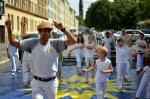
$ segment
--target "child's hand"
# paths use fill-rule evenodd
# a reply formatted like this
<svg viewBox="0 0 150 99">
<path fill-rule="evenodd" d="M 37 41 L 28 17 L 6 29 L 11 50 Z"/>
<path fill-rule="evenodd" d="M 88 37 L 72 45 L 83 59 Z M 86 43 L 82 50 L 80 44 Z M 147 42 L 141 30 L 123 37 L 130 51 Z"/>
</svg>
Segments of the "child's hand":
<svg viewBox="0 0 150 99">
<path fill-rule="evenodd" d="M 88 71 L 85 69 L 81 69 L 82 72 L 85 73 Z"/>
</svg>

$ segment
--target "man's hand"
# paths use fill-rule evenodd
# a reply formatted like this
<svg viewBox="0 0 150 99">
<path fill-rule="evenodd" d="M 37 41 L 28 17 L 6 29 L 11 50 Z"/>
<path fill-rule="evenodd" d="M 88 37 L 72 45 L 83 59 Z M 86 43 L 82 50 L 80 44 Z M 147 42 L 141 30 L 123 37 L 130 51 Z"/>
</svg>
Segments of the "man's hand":
<svg viewBox="0 0 150 99">
<path fill-rule="evenodd" d="M 54 21 L 53 20 L 54 24 L 54 25 L 57 29 L 62 30 L 64 29 L 63 25 L 61 23 Z"/>
<path fill-rule="evenodd" d="M 11 24 L 13 23 L 9 20 L 7 20 L 6 22 L 5 20 L 5 25 L 7 29 L 11 29 Z"/>
</svg>

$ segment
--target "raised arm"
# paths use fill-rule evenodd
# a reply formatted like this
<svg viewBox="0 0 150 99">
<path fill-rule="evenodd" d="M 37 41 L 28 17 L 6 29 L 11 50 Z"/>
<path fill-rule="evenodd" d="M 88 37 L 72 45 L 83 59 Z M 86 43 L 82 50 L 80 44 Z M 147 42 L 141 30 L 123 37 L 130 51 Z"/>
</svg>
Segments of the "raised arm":
<svg viewBox="0 0 150 99">
<path fill-rule="evenodd" d="M 66 31 L 66 27 L 65 29 L 62 24 L 57 22 L 53 21 L 56 28 L 57 28 L 63 32 L 64 32 L 67 37 L 67 41 L 66 39 L 65 44 L 68 45 L 66 46 L 71 45 L 76 43 L 76 40 L 74 36 L 72 35 L 74 34 L 70 34 L 72 33 L 67 30 Z"/>
<path fill-rule="evenodd" d="M 130 37 L 129 37 L 125 43 L 128 44 L 131 40 L 134 34 L 134 32 L 133 32 Z"/>
<path fill-rule="evenodd" d="M 5 23 L 6 28 L 8 33 L 8 39 L 10 44 L 18 48 L 20 48 L 20 44 L 19 40 L 18 40 L 12 35 L 12 31 L 11 27 L 12 23 L 10 20 L 7 20 Z"/>
</svg>

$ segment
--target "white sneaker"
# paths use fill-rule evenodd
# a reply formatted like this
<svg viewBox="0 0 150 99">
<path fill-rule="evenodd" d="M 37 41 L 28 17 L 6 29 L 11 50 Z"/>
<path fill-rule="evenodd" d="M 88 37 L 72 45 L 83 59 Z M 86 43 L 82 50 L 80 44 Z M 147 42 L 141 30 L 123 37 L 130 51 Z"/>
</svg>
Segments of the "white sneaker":
<svg viewBox="0 0 150 99">
<path fill-rule="evenodd" d="M 15 74 L 15 72 L 10 73 L 12 74 L 13 77 Z"/>
<path fill-rule="evenodd" d="M 123 89 L 122 88 L 122 84 L 119 84 L 118 87 L 119 90 Z"/>
</svg>

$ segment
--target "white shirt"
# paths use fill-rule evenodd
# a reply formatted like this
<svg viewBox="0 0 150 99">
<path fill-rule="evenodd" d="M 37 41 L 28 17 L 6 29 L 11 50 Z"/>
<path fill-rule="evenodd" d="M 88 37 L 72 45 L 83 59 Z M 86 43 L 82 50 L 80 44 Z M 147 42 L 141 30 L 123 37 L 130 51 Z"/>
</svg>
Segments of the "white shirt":
<svg viewBox="0 0 150 99">
<path fill-rule="evenodd" d="M 118 47 L 120 46 L 116 45 L 116 63 L 126 63 L 127 62 L 127 58 L 126 53 L 127 55 L 126 46 Z"/>
<path fill-rule="evenodd" d="M 142 81 L 144 77 L 144 81 L 150 82 L 150 67 L 149 66 L 145 66 L 144 69 L 144 73 L 142 79 Z"/>
<path fill-rule="evenodd" d="M 84 45 L 81 43 L 76 43 L 75 45 L 76 49 L 75 50 L 76 54 L 81 54 L 82 53 L 83 55 L 83 48 L 79 48 Z"/>
<path fill-rule="evenodd" d="M 145 48 L 139 47 L 142 46 L 147 46 L 146 41 L 144 40 L 139 39 L 135 42 L 137 49 L 137 51 L 139 51 L 143 52 Z"/>
<path fill-rule="evenodd" d="M 101 70 L 106 69 L 110 66 L 111 62 L 109 59 L 105 58 L 105 61 L 103 62 L 102 63 L 101 59 L 97 59 L 96 62 L 97 69 L 96 72 L 96 80 L 97 84 L 99 82 L 104 82 L 108 80 L 109 74 L 110 73 L 101 73 Z"/>
<path fill-rule="evenodd" d="M 10 45 L 12 44 L 8 44 L 8 52 L 10 56 L 16 55 L 20 55 L 18 53 L 18 48 L 15 48 L 17 47 Z"/>
<path fill-rule="evenodd" d="M 95 45 L 94 42 L 88 43 L 90 42 L 85 42 L 85 57 L 89 58 L 90 57 L 94 57 L 94 50 L 95 52 L 94 48 L 90 49 L 87 48 L 88 46 L 93 47 Z"/>
<path fill-rule="evenodd" d="M 133 49 L 130 45 L 130 48 L 127 44 L 126 46 L 126 55 L 127 59 L 131 59 L 132 57 L 132 51 Z"/>
<path fill-rule="evenodd" d="M 50 77 L 55 76 L 58 70 L 58 54 L 64 50 L 66 49 L 66 47 L 64 41 L 55 39 L 49 39 L 49 40 L 46 45 L 43 45 L 41 44 L 39 39 L 35 38 L 30 38 L 32 39 L 26 39 L 22 41 L 21 42 L 21 48 L 26 51 L 31 52 L 31 62 L 32 60 L 31 70 L 33 74 L 34 75 L 40 77 Z"/>
<path fill-rule="evenodd" d="M 111 51 L 111 49 L 112 39 L 110 38 L 105 38 L 103 41 L 104 46 L 110 51 Z"/>
</svg>

